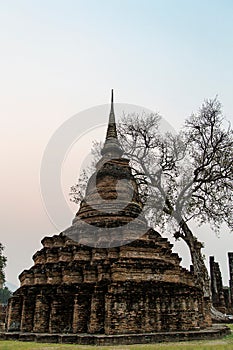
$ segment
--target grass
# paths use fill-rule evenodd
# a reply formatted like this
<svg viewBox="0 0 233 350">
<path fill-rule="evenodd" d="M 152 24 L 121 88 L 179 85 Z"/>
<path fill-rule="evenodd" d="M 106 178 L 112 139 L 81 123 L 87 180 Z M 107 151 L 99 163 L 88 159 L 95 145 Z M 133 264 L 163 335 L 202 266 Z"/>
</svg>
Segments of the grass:
<svg viewBox="0 0 233 350">
<path fill-rule="evenodd" d="M 233 324 L 227 324 L 227 325 L 233 332 Z"/>
<path fill-rule="evenodd" d="M 221 339 L 201 341 L 196 341 L 173 343 L 161 343 L 155 344 L 133 345 L 105 346 L 100 346 L 100 347 L 79 345 L 75 345 L 49 344 L 35 343 L 31 342 L 9 341 L 0 341 L 0 350 L 94 350 L 92 349 L 99 350 L 196 350 L 233 350 L 233 333 Z M 233 323 L 232 325 L 228 325 L 233 332 Z"/>
</svg>

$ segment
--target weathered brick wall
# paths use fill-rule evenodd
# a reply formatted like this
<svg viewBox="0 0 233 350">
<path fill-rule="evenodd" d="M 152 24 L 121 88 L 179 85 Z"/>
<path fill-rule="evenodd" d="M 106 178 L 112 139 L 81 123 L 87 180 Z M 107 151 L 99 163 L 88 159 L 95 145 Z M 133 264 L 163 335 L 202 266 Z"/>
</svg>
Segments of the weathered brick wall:
<svg viewBox="0 0 233 350">
<path fill-rule="evenodd" d="M 30 270 L 26 270 L 20 275 L 21 287 L 14 294 L 9 303 L 7 322 L 7 330 L 19 330 L 23 332 L 45 332 L 54 333 L 58 332 L 81 333 L 85 332 L 92 333 L 118 334 L 124 333 L 184 330 L 202 328 L 211 323 L 202 293 L 195 285 L 193 274 L 179 266 L 180 258 L 171 251 L 172 245 L 156 232 L 150 229 L 143 237 L 126 246 L 106 249 L 91 248 L 73 242 L 63 235 L 43 239 L 44 248 L 33 256 L 35 264 Z"/>
<path fill-rule="evenodd" d="M 232 304 L 231 302 L 231 298 L 230 287 L 227 287 L 227 286 L 223 288 L 224 297 L 226 308 L 226 313 L 229 314 L 233 314 Z"/>
<path fill-rule="evenodd" d="M 71 227 L 63 233 L 42 239 L 43 248 L 33 256 L 34 266 L 28 270 L 23 271 L 20 276 L 21 286 L 10 299 L 7 320 L 7 329 L 28 332 L 68 333 L 113 334 L 197 329 L 211 325 L 209 301 L 203 299 L 203 292 L 196 286 L 194 273 L 188 271 L 180 266 L 180 257 L 172 251 L 172 245 L 156 231 L 149 229 L 144 216 L 138 216 L 142 209 L 136 182 L 132 175 L 128 160 L 122 158 L 108 160 L 102 159 L 97 165 L 97 172 L 89 180 L 85 197 Z M 77 239 L 82 232 L 83 240 L 93 238 L 93 243 L 106 241 L 113 248 L 93 248 Z M 105 227 L 112 228 L 107 237 L 103 232 Z M 84 222 L 90 224 L 85 232 Z M 118 181 L 122 184 L 116 193 Z M 113 199 L 118 197 L 118 205 Z M 132 222 L 131 229 L 126 225 Z"/>
<path fill-rule="evenodd" d="M 5 329 L 5 324 L 6 314 L 7 306 L 5 305 L 0 304 L 0 331 L 4 331 Z"/>
<path fill-rule="evenodd" d="M 85 197 L 70 227 L 58 236 L 46 237 L 42 240 L 43 248 L 33 256 L 34 266 L 28 270 L 23 271 L 20 276 L 21 286 L 10 299 L 7 318 L 7 329 L 28 332 L 68 333 L 113 334 L 197 329 L 211 325 L 209 300 L 204 300 L 202 291 L 196 286 L 194 273 L 188 271 L 180 266 L 181 258 L 171 250 L 172 245 L 158 233 L 148 228 L 146 220 L 142 214 L 142 206 L 136 181 L 132 174 L 128 159 L 122 158 L 123 151 L 117 137 L 112 95 L 112 103 L 107 134 L 104 146 L 101 152 L 102 157 L 96 166 L 96 171 L 88 181 Z M 108 247 L 116 247 L 103 249 L 90 247 L 103 247 L 103 243 Z M 103 228 L 108 228 L 108 235 Z"/>
<path fill-rule="evenodd" d="M 212 298 L 213 306 L 218 310 L 223 313 L 227 312 L 226 311 L 226 307 L 224 295 L 222 279 L 220 268 L 218 263 L 214 261 L 214 257 L 212 255 L 209 260 L 210 262 L 210 266 L 211 286 Z"/>
<path fill-rule="evenodd" d="M 229 264 L 229 273 L 230 277 L 229 284 L 230 288 L 231 304 L 231 312 L 233 312 L 233 252 L 229 252 L 228 254 Z"/>
</svg>

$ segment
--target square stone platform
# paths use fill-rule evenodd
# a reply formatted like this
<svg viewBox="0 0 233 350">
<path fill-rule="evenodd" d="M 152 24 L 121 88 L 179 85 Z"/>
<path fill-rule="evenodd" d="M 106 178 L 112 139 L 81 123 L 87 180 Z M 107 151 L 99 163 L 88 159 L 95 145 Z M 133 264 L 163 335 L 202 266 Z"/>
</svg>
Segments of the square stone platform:
<svg viewBox="0 0 233 350">
<path fill-rule="evenodd" d="M 231 333 L 230 328 L 224 325 L 215 324 L 211 327 L 202 330 L 190 331 L 168 332 L 151 333 L 133 334 L 114 335 L 86 334 L 59 334 L 37 333 L 3 332 L 0 333 L 0 340 L 13 340 L 43 343 L 75 344 L 84 345 L 104 346 L 119 345 L 142 344 L 166 342 L 178 342 L 182 341 L 205 340 L 211 340 L 221 338 Z"/>
</svg>

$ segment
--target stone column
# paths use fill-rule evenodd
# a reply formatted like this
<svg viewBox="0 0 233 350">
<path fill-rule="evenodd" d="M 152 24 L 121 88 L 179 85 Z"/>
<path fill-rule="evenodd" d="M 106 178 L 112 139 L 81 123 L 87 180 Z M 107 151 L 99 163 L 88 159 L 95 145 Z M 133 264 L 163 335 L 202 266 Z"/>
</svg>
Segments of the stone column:
<svg viewBox="0 0 233 350">
<path fill-rule="evenodd" d="M 161 331 L 162 327 L 161 320 L 161 303 L 160 298 L 157 298 L 156 301 L 156 329 L 157 331 Z"/>
<path fill-rule="evenodd" d="M 108 335 L 112 333 L 112 299 L 113 295 L 110 293 L 106 293 L 105 296 L 105 316 L 104 329 L 104 333 Z"/>
<path fill-rule="evenodd" d="M 180 296 L 180 302 L 179 306 L 180 312 L 180 325 L 179 329 L 181 330 L 185 330 L 188 329 L 187 318 L 187 310 L 186 299 L 184 295 Z"/>
<path fill-rule="evenodd" d="M 5 330 L 5 326 L 6 314 L 6 307 L 0 304 L 0 332 L 6 331 Z"/>
<path fill-rule="evenodd" d="M 47 298 L 41 294 L 40 294 L 38 295 L 37 295 L 35 304 L 34 321 L 34 325 L 33 332 L 44 333 L 49 331 L 49 326 L 50 308 L 50 304 Z"/>
<path fill-rule="evenodd" d="M 233 252 L 229 252 L 228 254 L 229 264 L 229 271 L 230 277 L 229 284 L 230 288 L 231 302 L 231 308 L 233 311 Z"/>
<path fill-rule="evenodd" d="M 62 319 L 61 306 L 61 300 L 58 299 L 60 298 L 56 298 L 56 300 L 53 300 L 51 306 L 49 324 L 49 332 L 52 333 L 58 333 L 62 332 L 62 327 L 61 323 Z"/>
<path fill-rule="evenodd" d="M 89 317 L 89 309 L 87 297 L 80 291 L 79 294 L 76 294 L 74 300 L 73 319 L 73 333 L 86 333 L 87 331 L 87 325 Z"/>
<path fill-rule="evenodd" d="M 20 331 L 21 318 L 22 304 L 22 297 L 20 296 L 12 296 L 8 303 L 7 322 L 7 331 Z"/>
<path fill-rule="evenodd" d="M 151 296 L 149 297 L 147 292 L 144 303 L 144 312 L 143 319 L 144 317 L 144 322 L 143 326 L 145 330 L 152 331 L 151 322 L 151 315 L 150 302 Z M 154 316 L 153 314 L 152 318 Z"/>
<path fill-rule="evenodd" d="M 174 298 L 170 298 L 169 300 L 168 298 L 169 306 L 169 314 L 168 316 L 170 321 L 169 324 L 169 331 L 176 331 L 176 326 L 177 328 L 176 321 L 176 315 L 177 317 L 175 310 L 175 300 Z"/>
<path fill-rule="evenodd" d="M 193 298 L 192 305 L 194 316 L 193 321 L 194 319 L 194 327 L 198 328 L 199 327 L 198 316 L 198 303 L 196 297 L 194 296 Z"/>
<path fill-rule="evenodd" d="M 215 267 L 214 256 L 210 256 L 209 259 L 210 271 L 211 289 L 212 299 L 213 305 L 216 305 L 218 301 L 217 280 L 216 282 Z"/>
<path fill-rule="evenodd" d="M 204 310 L 204 318 L 203 327 L 210 327 L 212 324 L 212 322 L 210 310 L 211 306 L 211 302 L 209 298 L 204 298 L 204 304 L 203 302 Z"/>
<path fill-rule="evenodd" d="M 211 284 L 212 300 L 213 306 L 221 312 L 224 313 L 226 312 L 225 300 L 224 299 L 223 288 L 221 272 L 218 263 L 214 261 L 214 257 L 212 255 L 210 258 L 210 266 Z"/>
<path fill-rule="evenodd" d="M 231 314 L 232 310 L 231 309 L 231 299 L 230 288 L 228 287 L 224 287 L 223 290 L 224 294 L 224 298 L 227 312 L 226 310 L 227 315 L 228 314 Z"/>
<path fill-rule="evenodd" d="M 104 311 L 105 307 L 104 302 L 104 294 L 103 287 L 98 287 L 96 286 L 92 295 L 91 304 L 91 308 L 90 319 L 88 328 L 88 332 L 91 333 L 103 333 L 104 331 Z"/>
</svg>

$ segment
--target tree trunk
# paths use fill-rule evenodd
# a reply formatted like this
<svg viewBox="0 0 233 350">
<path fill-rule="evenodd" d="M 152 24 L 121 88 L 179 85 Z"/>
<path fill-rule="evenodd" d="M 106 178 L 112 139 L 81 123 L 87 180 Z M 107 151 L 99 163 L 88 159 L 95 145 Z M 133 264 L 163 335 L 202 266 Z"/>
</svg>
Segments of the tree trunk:
<svg viewBox="0 0 233 350">
<path fill-rule="evenodd" d="M 191 260 L 193 265 L 195 275 L 196 275 L 197 282 L 202 288 L 204 292 L 204 296 L 209 298 L 211 297 L 210 286 L 210 281 L 207 269 L 205 265 L 203 256 L 201 252 L 201 250 L 203 247 L 201 243 L 195 237 L 191 237 L 193 238 L 188 242 L 187 243 L 189 247 L 191 256 Z"/>
<path fill-rule="evenodd" d="M 198 241 L 196 237 L 195 237 L 185 221 L 181 218 L 176 218 L 177 221 L 180 227 L 182 232 L 175 236 L 181 238 L 185 241 L 189 248 L 194 271 L 196 277 L 197 285 L 198 285 L 202 288 L 204 293 L 204 297 L 206 297 L 211 298 L 210 281 L 208 271 L 206 267 L 204 262 L 204 258 L 201 252 L 201 250 L 203 247 L 202 243 Z"/>
</svg>

